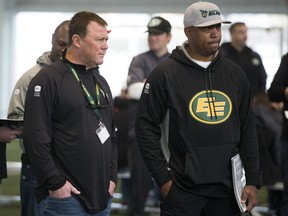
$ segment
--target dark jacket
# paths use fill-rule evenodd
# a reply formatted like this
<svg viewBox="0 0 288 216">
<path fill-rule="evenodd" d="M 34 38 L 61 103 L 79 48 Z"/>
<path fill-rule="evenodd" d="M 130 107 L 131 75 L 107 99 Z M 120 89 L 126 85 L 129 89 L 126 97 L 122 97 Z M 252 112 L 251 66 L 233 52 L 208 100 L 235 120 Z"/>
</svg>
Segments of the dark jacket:
<svg viewBox="0 0 288 216">
<path fill-rule="evenodd" d="M 282 138 L 283 140 L 288 141 L 288 112 L 287 114 L 288 108 L 288 101 L 286 96 L 285 95 L 285 89 L 288 85 L 288 54 L 285 54 L 282 59 L 278 69 L 276 73 L 269 89 L 268 92 L 269 97 L 271 101 L 280 102 L 284 102 L 283 113 L 283 119 Z"/>
<path fill-rule="evenodd" d="M 253 98 L 257 93 L 261 92 L 265 92 L 266 88 L 266 83 L 267 75 L 265 69 L 263 65 L 262 60 L 259 54 L 255 52 L 250 48 L 246 46 L 245 47 L 241 52 L 239 52 L 230 44 L 232 43 L 225 43 L 221 45 L 221 46 L 223 53 L 224 56 L 236 63 L 243 69 L 250 83 Z"/>
<path fill-rule="evenodd" d="M 104 78 L 100 75 L 97 68 L 93 68 L 86 71 L 85 65 L 77 65 L 70 63 L 74 68 L 82 82 L 86 87 L 93 98 L 96 100 L 95 85 L 97 81 L 100 87 L 100 100 L 103 107 L 99 109 L 102 121 L 105 125 L 110 135 L 110 136 L 102 145 L 95 131 L 99 128 L 99 120 L 89 105 L 81 86 L 67 65 L 68 60 L 63 56 L 64 61 L 60 60 L 42 69 L 31 81 L 27 94 L 25 103 L 24 130 L 24 138 L 25 148 L 35 170 L 38 180 L 37 198 L 39 202 L 48 195 L 48 190 L 56 190 L 60 188 L 64 185 L 66 180 L 70 181 L 82 193 L 76 196 L 88 212 L 94 213 L 99 212 L 106 208 L 108 200 L 110 197 L 108 190 L 110 180 L 117 183 L 117 147 L 113 119 L 113 99 L 108 85 Z"/>
<path fill-rule="evenodd" d="M 233 196 L 231 173 L 231 164 L 230 160 L 238 146 L 246 171 L 247 184 L 259 186 L 261 182 L 261 175 L 259 171 L 259 164 L 257 140 L 252 110 L 250 102 L 251 98 L 249 83 L 242 69 L 234 63 L 222 57 L 221 50 L 207 69 L 203 68 L 186 57 L 182 50 L 178 46 L 172 53 L 169 59 L 160 64 L 149 76 L 143 90 L 139 106 L 136 127 L 136 135 L 145 161 L 159 187 L 171 179 L 175 184 L 183 189 L 200 195 L 216 197 L 224 197 Z M 167 164 L 160 147 L 160 126 L 166 114 L 169 110 L 169 139 L 168 144 L 171 155 Z"/>
</svg>

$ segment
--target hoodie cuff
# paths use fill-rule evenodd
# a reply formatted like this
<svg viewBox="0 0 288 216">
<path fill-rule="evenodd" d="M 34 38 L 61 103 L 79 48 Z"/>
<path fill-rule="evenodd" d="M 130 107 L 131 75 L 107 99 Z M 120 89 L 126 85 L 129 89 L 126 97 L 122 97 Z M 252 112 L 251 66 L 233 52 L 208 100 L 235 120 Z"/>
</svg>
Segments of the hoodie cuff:
<svg viewBox="0 0 288 216">
<path fill-rule="evenodd" d="M 246 175 L 246 185 L 253 185 L 257 187 L 257 189 L 261 189 L 262 185 L 262 176 L 260 172 L 258 175 L 254 175 L 252 176 Z"/>
<path fill-rule="evenodd" d="M 151 172 L 151 174 L 159 188 L 161 188 L 162 185 L 166 183 L 170 180 L 171 180 L 171 176 L 170 175 L 167 167 L 164 168 L 156 172 Z"/>
</svg>

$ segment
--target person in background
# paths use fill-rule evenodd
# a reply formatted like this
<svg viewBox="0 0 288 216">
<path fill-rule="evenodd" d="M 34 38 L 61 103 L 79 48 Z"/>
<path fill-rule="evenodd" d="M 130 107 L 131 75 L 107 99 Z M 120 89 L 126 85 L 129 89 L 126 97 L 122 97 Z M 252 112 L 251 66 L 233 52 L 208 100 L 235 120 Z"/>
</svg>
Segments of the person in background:
<svg viewBox="0 0 288 216">
<path fill-rule="evenodd" d="M 130 193 L 129 189 L 130 181 L 129 174 L 128 151 L 128 145 L 129 119 L 128 121 L 129 115 L 129 111 L 130 99 L 127 93 L 126 83 L 125 81 L 125 86 L 121 90 L 120 94 L 114 98 L 114 121 L 117 129 L 116 132 L 118 144 L 118 175 L 119 181 L 121 178 L 121 189 L 120 187 L 121 195 L 121 204 L 127 206 L 129 201 L 129 193 Z"/>
<path fill-rule="evenodd" d="M 56 61 L 61 58 L 61 55 L 64 49 L 67 48 L 68 38 L 69 21 L 67 20 L 59 24 L 52 35 L 52 46 L 51 51 L 44 52 L 37 60 L 35 65 L 23 74 L 19 79 L 15 85 L 10 101 L 8 112 L 8 119 L 12 119 L 23 120 L 24 116 L 25 109 L 24 108 L 26 95 L 30 81 L 43 67 L 48 65 Z M 20 145 L 22 152 L 21 159 L 22 165 L 21 167 L 20 184 L 21 216 L 38 216 L 40 212 L 36 201 L 35 194 L 35 190 L 37 186 L 37 180 L 34 171 L 31 167 L 31 163 L 24 148 L 23 139 L 20 139 Z"/>
<path fill-rule="evenodd" d="M 36 175 L 38 184 L 36 198 L 40 204 L 41 214 L 46 215 L 110 216 L 112 197 L 117 181 L 117 143 L 113 118 L 113 111 L 114 107 L 112 94 L 106 81 L 99 73 L 99 67 L 103 62 L 108 46 L 108 37 L 107 22 L 97 14 L 85 11 L 75 13 L 69 24 L 68 47 L 63 53 L 61 59 L 45 67 L 34 76 L 29 85 L 25 102 L 24 125 L 24 146 Z"/>
<path fill-rule="evenodd" d="M 283 102 L 283 109 L 282 113 L 283 121 L 282 127 L 281 146 L 281 167 L 282 179 L 284 186 L 282 197 L 281 216 L 288 215 L 288 52 L 282 58 L 278 69 L 274 77 L 270 87 L 268 90 L 269 99 L 273 102 Z"/>
<path fill-rule="evenodd" d="M 0 185 L 2 181 L 2 179 L 7 178 L 7 172 L 6 153 L 6 143 L 9 143 L 16 139 L 17 137 L 18 136 L 22 134 L 22 131 L 10 129 L 9 127 L 5 126 L 1 126 L 0 129 Z"/>
<path fill-rule="evenodd" d="M 213 3 L 200 1 L 192 4 L 184 11 L 184 31 L 188 40 L 173 50 L 171 56 L 166 60 L 158 65 L 147 78 L 140 100 L 135 129 L 137 138 L 143 158 L 161 191 L 161 216 L 211 216 L 220 215 L 238 216 L 240 212 L 234 193 L 232 179 L 231 158 L 239 152 L 245 169 L 246 183 L 240 200 L 241 204 L 246 204 L 248 214 L 257 203 L 257 190 L 262 184 L 256 131 L 251 104 L 251 91 L 246 75 L 240 66 L 223 57 L 220 46 L 221 38 L 221 23 L 231 23 L 222 19 L 219 7 Z M 170 152 L 168 163 L 162 152 L 160 143 L 162 134 L 160 125 L 169 111 L 168 132 L 168 145 Z"/>
<path fill-rule="evenodd" d="M 152 17 L 147 26 L 149 51 L 140 54 L 134 57 L 133 58 L 129 67 L 127 82 L 128 94 L 131 100 L 130 105 L 129 117 L 130 123 L 129 141 L 130 149 L 130 171 L 131 175 L 129 200 L 128 205 L 128 216 L 143 216 L 146 202 L 149 192 L 153 186 L 153 181 L 140 153 L 135 134 L 135 122 L 140 96 L 146 79 L 153 69 L 160 63 L 167 59 L 170 55 L 167 46 L 171 39 L 171 26 L 169 22 L 162 17 L 156 16 L 157 17 Z M 158 196 L 156 202 L 158 204 Z"/>
<path fill-rule="evenodd" d="M 252 97 L 254 97 L 257 93 L 266 92 L 266 83 L 267 75 L 263 64 L 260 55 L 247 46 L 246 43 L 248 37 L 247 34 L 247 27 L 245 23 L 241 22 L 236 22 L 231 25 L 229 29 L 230 34 L 231 38 L 231 42 L 226 42 L 221 45 L 224 56 L 236 63 L 240 65 L 245 72 L 250 83 L 251 88 L 252 92 Z"/>
<path fill-rule="evenodd" d="M 254 113 L 257 136 L 259 145 L 259 162 L 262 173 L 263 186 L 267 188 L 267 199 L 270 212 L 275 212 L 275 215 L 279 216 L 281 208 L 282 200 L 282 190 L 277 189 L 277 185 L 282 181 L 281 176 L 281 148 L 282 118 L 282 114 L 283 102 L 276 103 L 270 101 L 267 94 L 263 92 L 255 95 L 253 99 L 252 105 Z"/>
</svg>

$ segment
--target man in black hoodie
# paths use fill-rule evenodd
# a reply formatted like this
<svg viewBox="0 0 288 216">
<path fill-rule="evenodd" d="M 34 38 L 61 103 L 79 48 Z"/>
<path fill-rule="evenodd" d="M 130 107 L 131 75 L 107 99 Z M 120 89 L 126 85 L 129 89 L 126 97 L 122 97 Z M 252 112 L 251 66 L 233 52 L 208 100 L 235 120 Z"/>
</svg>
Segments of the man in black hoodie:
<svg viewBox="0 0 288 216">
<path fill-rule="evenodd" d="M 229 29 L 230 34 L 231 38 L 231 42 L 222 43 L 221 47 L 223 52 L 223 55 L 238 64 L 245 72 L 250 83 L 253 98 L 257 93 L 264 93 L 266 89 L 266 83 L 267 75 L 261 58 L 259 54 L 254 51 L 246 45 L 247 37 L 247 27 L 245 23 L 241 22 L 236 22 L 231 25 Z"/>
<path fill-rule="evenodd" d="M 176 215 L 181 216 L 207 216 L 224 215 L 235 216 L 240 213 L 233 191 L 231 164 L 231 159 L 238 151 L 245 169 L 246 183 L 240 200 L 241 204 L 246 204 L 249 213 L 256 204 L 257 198 L 257 190 L 261 185 L 261 173 L 259 169 L 259 160 L 257 139 L 251 104 L 251 92 L 248 80 L 244 72 L 238 65 L 223 57 L 219 46 L 221 39 L 221 24 L 229 22 L 222 19 L 217 5 L 207 2 L 197 2 L 187 8 L 184 15 L 184 30 L 188 40 L 174 50 L 169 58 L 154 69 L 147 79 L 142 92 L 138 111 L 135 131 L 142 154 L 151 174 L 161 190 L 161 215 L 166 216 Z M 168 164 L 161 149 L 160 141 L 164 134 L 168 139 L 168 146 L 170 153 Z M 166 133 L 161 133 L 161 125 L 165 119 L 166 125 Z"/>
<path fill-rule="evenodd" d="M 99 72 L 99 67 L 104 61 L 104 57 L 108 48 L 108 37 L 107 22 L 95 13 L 82 11 L 75 14 L 70 21 L 69 28 L 68 48 L 63 53 L 61 59 L 45 67 L 34 76 L 29 85 L 25 102 L 24 125 L 24 146 L 36 175 L 38 186 L 35 197 L 40 204 L 42 215 L 74 215 L 109 216 L 112 198 L 117 181 L 117 143 L 113 118 L 114 103 L 109 85 Z"/>
</svg>

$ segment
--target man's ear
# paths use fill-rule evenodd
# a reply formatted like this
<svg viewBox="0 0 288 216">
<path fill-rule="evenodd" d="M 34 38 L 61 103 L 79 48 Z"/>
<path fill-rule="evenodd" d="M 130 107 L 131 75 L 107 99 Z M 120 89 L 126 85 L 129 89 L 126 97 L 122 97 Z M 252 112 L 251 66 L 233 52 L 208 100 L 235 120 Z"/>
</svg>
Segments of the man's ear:
<svg viewBox="0 0 288 216">
<path fill-rule="evenodd" d="M 80 44 L 81 40 L 81 39 L 79 35 L 75 34 L 72 36 L 72 42 L 74 46 L 79 47 L 81 46 L 81 42 Z"/>
<path fill-rule="evenodd" d="M 184 30 L 184 32 L 187 38 L 190 38 L 192 34 L 192 28 L 188 27 L 185 27 Z"/>
</svg>

